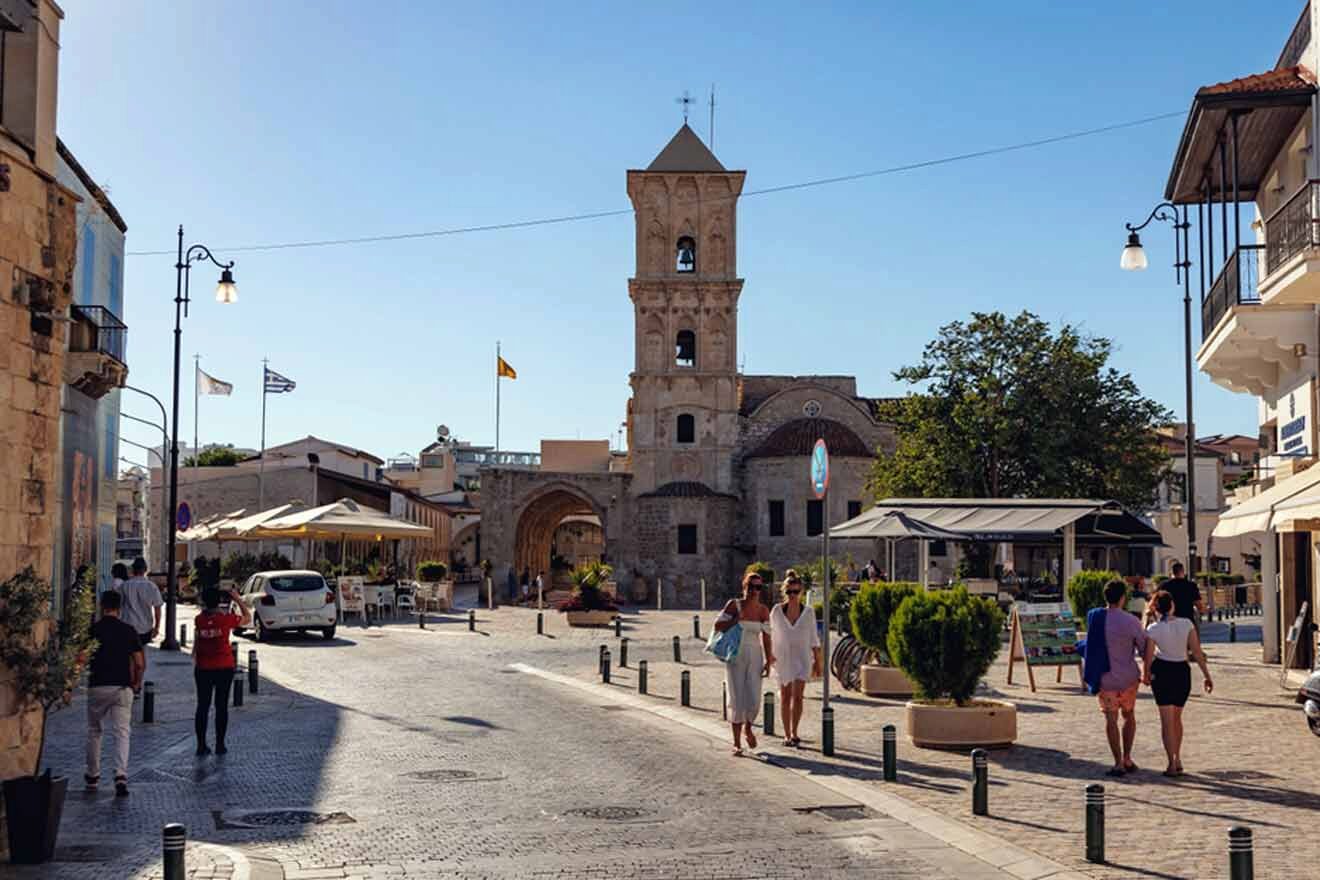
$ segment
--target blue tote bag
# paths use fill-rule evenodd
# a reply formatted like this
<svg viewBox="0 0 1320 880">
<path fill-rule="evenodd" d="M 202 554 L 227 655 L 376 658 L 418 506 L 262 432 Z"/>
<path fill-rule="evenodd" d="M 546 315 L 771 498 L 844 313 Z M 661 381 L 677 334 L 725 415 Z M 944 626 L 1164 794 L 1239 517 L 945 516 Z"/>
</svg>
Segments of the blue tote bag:
<svg viewBox="0 0 1320 880">
<path fill-rule="evenodd" d="M 736 624 L 725 631 L 712 630 L 704 650 L 711 654 L 724 663 L 732 662 L 737 656 L 741 642 L 741 627 Z"/>
</svg>

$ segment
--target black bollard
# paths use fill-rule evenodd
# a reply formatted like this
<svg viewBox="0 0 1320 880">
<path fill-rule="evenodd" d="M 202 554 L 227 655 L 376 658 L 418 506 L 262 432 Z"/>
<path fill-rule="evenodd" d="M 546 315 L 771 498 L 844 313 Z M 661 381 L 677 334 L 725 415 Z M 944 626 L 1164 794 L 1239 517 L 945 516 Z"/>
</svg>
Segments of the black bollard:
<svg viewBox="0 0 1320 880">
<path fill-rule="evenodd" d="M 417 611 L 418 617 L 418 621 L 419 629 L 425 629 L 425 611 L 418 605 Z"/>
<path fill-rule="evenodd" d="M 543 613 L 538 611 L 537 616 L 537 634 L 542 635 L 544 631 L 544 626 Z"/>
<path fill-rule="evenodd" d="M 243 704 L 243 690 L 244 686 L 242 672 L 236 668 L 233 680 L 233 699 L 232 703 L 234 707 L 241 707 Z"/>
<path fill-rule="evenodd" d="M 475 609 L 470 609 L 469 612 L 468 621 L 469 631 L 475 631 L 476 615 Z"/>
<path fill-rule="evenodd" d="M 896 729 L 894 725 L 888 724 L 882 728 L 883 746 L 883 780 L 890 782 L 896 781 Z"/>
<path fill-rule="evenodd" d="M 239 645 L 235 642 L 231 644 L 231 650 L 233 659 L 233 663 L 236 669 L 239 661 Z"/>
<path fill-rule="evenodd" d="M 179 626 L 179 643 L 180 647 L 187 647 L 187 624 L 182 622 Z"/>
<path fill-rule="evenodd" d="M 598 673 L 603 676 L 604 672 L 603 672 L 605 660 L 608 650 L 605 645 L 601 645 L 599 650 L 598 663 Z"/>
<path fill-rule="evenodd" d="M 648 693 L 648 672 L 646 659 L 638 662 L 638 692 L 644 695 Z"/>
<path fill-rule="evenodd" d="M 1229 642 L 1236 642 L 1237 640 L 1236 621 L 1230 621 L 1229 626 Z"/>
<path fill-rule="evenodd" d="M 258 694 L 258 687 L 259 667 L 256 649 L 251 649 L 248 653 L 248 686 L 250 693 L 254 696 Z"/>
<path fill-rule="evenodd" d="M 1244 826 L 1233 826 L 1228 832 L 1230 875 L 1231 880 L 1254 880 L 1254 859 L 1252 835 L 1252 830 Z"/>
<path fill-rule="evenodd" d="M 672 640 L 673 660 L 676 663 L 681 663 L 681 638 L 675 635 Z"/>
<path fill-rule="evenodd" d="M 154 681 L 146 681 L 143 686 L 142 703 L 142 723 L 146 724 L 154 722 L 155 685 Z"/>
<path fill-rule="evenodd" d="M 621 636 L 621 625 L 622 623 L 621 616 L 616 615 L 614 619 L 614 624 L 615 634 L 616 638 Z"/>
<path fill-rule="evenodd" d="M 620 640 L 620 667 L 625 669 L 628 665 L 628 651 L 629 639 L 623 636 Z"/>
<path fill-rule="evenodd" d="M 1088 784 L 1085 789 L 1085 857 L 1088 862 L 1100 864 L 1105 862 L 1104 806 L 1105 802 L 1105 790 L 1102 784 Z"/>
<path fill-rule="evenodd" d="M 602 653 L 600 672 L 603 683 L 608 685 L 611 681 L 611 672 L 610 668 L 611 664 L 610 652 L 606 650 Z"/>
<path fill-rule="evenodd" d="M 701 639 L 700 622 L 700 615 L 693 615 L 693 638 L 697 639 Z"/>
<path fill-rule="evenodd" d="M 728 709 L 727 686 L 727 682 L 722 682 L 722 719 L 726 721 L 728 720 Z"/>
<path fill-rule="evenodd" d="M 688 708 L 691 704 L 691 693 L 690 670 L 683 670 L 681 674 L 680 683 L 680 689 L 681 705 Z"/>
<path fill-rule="evenodd" d="M 827 756 L 833 756 L 834 752 L 834 710 L 831 708 L 826 708 L 822 710 L 822 755 Z"/>
<path fill-rule="evenodd" d="M 988 815 L 988 773 L 987 754 L 985 750 L 978 748 L 971 752 L 973 764 L 973 814 L 978 815 Z"/>
<path fill-rule="evenodd" d="M 185 853 L 187 832 L 184 825 L 177 823 L 171 823 L 164 826 L 162 834 L 163 854 L 163 880 L 185 880 L 186 874 Z"/>
<path fill-rule="evenodd" d="M 767 736 L 771 736 L 775 735 L 775 721 L 774 717 L 775 709 L 775 701 L 773 691 L 765 691 L 763 698 L 763 731 Z"/>
</svg>

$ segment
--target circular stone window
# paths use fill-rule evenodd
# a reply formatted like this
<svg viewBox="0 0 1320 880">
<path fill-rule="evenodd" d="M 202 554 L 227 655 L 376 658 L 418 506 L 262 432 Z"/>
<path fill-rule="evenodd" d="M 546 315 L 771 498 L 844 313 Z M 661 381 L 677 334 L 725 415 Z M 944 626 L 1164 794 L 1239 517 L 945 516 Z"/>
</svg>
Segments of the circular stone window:
<svg viewBox="0 0 1320 880">
<path fill-rule="evenodd" d="M 804 415 L 809 418 L 815 418 L 819 416 L 822 410 L 822 405 L 818 400 L 812 399 L 804 403 L 802 410 Z"/>
</svg>

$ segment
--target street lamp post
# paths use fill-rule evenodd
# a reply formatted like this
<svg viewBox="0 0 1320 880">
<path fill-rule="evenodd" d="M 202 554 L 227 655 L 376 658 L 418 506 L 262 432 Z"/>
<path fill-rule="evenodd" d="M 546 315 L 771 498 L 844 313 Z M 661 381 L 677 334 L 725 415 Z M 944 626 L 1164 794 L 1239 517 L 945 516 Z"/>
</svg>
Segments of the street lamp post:
<svg viewBox="0 0 1320 880">
<path fill-rule="evenodd" d="M 208 260 L 222 270 L 216 290 L 216 301 L 223 304 L 231 304 L 237 300 L 237 292 L 232 273 L 233 262 L 220 263 L 205 245 L 195 244 L 184 250 L 184 232 L 181 224 L 178 229 L 178 256 L 176 264 L 176 317 L 174 333 L 172 407 L 171 429 L 169 505 L 165 512 L 169 523 L 167 554 L 167 586 L 165 636 L 161 646 L 161 650 L 178 650 L 177 631 L 177 594 L 176 547 L 178 492 L 178 420 L 180 387 L 181 321 L 188 313 L 190 268 L 195 261 Z"/>
<path fill-rule="evenodd" d="M 1148 262 L 1138 234 L 1154 220 L 1171 223 L 1174 232 L 1175 250 L 1175 278 L 1182 281 L 1184 293 L 1184 353 L 1186 429 L 1185 436 L 1185 523 L 1188 551 L 1187 568 L 1189 577 L 1195 578 L 1198 570 L 1195 480 L 1195 437 L 1193 395 L 1192 315 L 1190 289 L 1190 256 L 1189 237 L 1190 223 L 1186 206 L 1180 208 L 1168 202 L 1162 202 L 1154 208 L 1144 222 L 1138 225 L 1127 223 L 1128 239 L 1121 256 L 1120 267 L 1128 271 L 1141 271 L 1147 268 Z"/>
</svg>

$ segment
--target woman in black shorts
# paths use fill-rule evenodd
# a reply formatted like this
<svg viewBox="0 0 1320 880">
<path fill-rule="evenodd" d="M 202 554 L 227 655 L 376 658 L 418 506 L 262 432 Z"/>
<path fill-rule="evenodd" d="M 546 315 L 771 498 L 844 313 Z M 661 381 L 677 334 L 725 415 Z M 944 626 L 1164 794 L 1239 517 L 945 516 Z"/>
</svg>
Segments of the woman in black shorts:
<svg viewBox="0 0 1320 880">
<path fill-rule="evenodd" d="M 1151 686 L 1160 713 L 1162 738 L 1168 761 L 1164 775 L 1168 777 L 1182 776 L 1184 772 L 1181 757 L 1183 734 L 1182 711 L 1190 695 L 1191 683 L 1189 656 L 1198 663 L 1204 678 L 1203 686 L 1207 694 L 1212 692 L 1213 684 L 1195 627 L 1190 619 L 1173 616 L 1174 602 L 1170 592 L 1161 590 L 1154 596 L 1154 605 L 1159 619 L 1148 627 L 1142 682 Z"/>
</svg>

